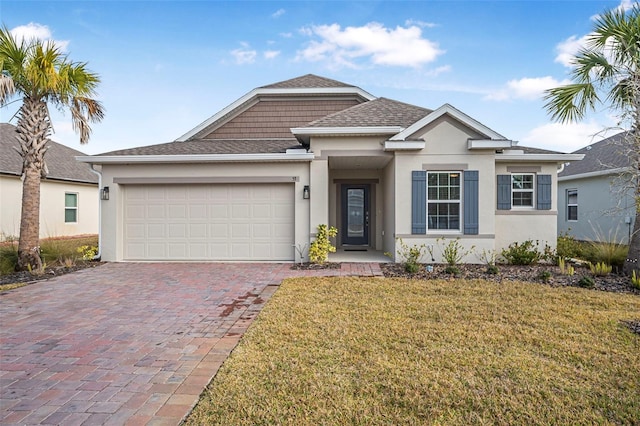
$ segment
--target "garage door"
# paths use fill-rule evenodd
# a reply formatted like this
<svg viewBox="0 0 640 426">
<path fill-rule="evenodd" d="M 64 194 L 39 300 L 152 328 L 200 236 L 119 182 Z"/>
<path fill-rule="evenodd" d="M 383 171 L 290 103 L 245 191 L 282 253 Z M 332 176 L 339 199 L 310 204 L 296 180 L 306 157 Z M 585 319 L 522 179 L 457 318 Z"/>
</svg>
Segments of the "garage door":
<svg viewBox="0 0 640 426">
<path fill-rule="evenodd" d="M 187 185 L 124 185 L 124 259 L 131 260 L 293 260 L 294 224 L 294 201 L 292 184 L 191 184 Z"/>
</svg>

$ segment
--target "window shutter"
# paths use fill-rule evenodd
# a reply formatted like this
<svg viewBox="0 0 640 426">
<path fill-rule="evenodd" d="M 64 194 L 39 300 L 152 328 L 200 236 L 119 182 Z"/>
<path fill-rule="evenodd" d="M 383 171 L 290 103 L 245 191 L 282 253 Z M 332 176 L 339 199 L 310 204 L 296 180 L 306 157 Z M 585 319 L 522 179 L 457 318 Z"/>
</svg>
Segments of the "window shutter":
<svg viewBox="0 0 640 426">
<path fill-rule="evenodd" d="M 537 197 L 537 204 L 536 208 L 539 210 L 550 210 L 552 201 L 551 193 L 552 185 L 552 179 L 551 175 L 538 175 L 536 181 L 537 189 L 536 187 Z"/>
<path fill-rule="evenodd" d="M 464 199 L 463 203 L 464 213 L 464 234 L 475 235 L 479 234 L 479 196 L 478 171 L 472 170 L 464 171 Z"/>
<path fill-rule="evenodd" d="M 511 210 L 511 175 L 497 175 L 497 210 Z"/>
<path fill-rule="evenodd" d="M 426 171 L 412 171 L 412 234 L 426 234 L 426 175 Z"/>
</svg>

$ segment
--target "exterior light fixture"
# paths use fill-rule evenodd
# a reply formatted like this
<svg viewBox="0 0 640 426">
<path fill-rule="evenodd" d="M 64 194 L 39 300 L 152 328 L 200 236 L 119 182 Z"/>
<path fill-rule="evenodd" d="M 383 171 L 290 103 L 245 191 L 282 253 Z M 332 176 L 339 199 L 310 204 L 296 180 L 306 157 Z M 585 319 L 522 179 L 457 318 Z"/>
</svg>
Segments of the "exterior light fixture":
<svg viewBox="0 0 640 426">
<path fill-rule="evenodd" d="M 101 200 L 109 200 L 109 188 L 110 187 L 107 186 L 103 187 L 100 193 L 100 196 Z"/>
<path fill-rule="evenodd" d="M 303 189 L 303 199 L 310 199 L 310 187 L 309 185 L 305 185 Z"/>
</svg>

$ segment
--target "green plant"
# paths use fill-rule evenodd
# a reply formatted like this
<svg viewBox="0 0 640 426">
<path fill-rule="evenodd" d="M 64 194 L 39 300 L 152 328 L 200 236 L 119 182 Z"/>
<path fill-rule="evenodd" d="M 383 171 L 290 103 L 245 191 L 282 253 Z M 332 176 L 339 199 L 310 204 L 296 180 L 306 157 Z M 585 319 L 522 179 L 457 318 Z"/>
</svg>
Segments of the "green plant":
<svg viewBox="0 0 640 426">
<path fill-rule="evenodd" d="M 586 260 L 592 263 L 597 263 L 601 262 L 610 265 L 614 266 L 618 269 L 623 267 L 628 251 L 628 246 L 622 243 L 622 239 L 618 235 L 618 229 L 610 230 L 607 235 L 598 227 L 593 227 L 595 238 L 587 242 L 588 249 L 585 254 Z"/>
<path fill-rule="evenodd" d="M 309 258 L 312 263 L 319 264 L 325 263 L 328 259 L 328 254 L 336 251 L 336 247 L 331 244 L 330 238 L 335 237 L 338 231 L 335 227 L 329 227 L 325 224 L 321 224 L 317 226 L 318 231 L 315 239 L 311 244 L 309 250 Z"/>
<path fill-rule="evenodd" d="M 0 246 L 0 275 L 10 274 L 14 272 L 16 268 L 18 257 L 16 244 L 8 244 Z"/>
<path fill-rule="evenodd" d="M 420 264 L 423 258 L 426 253 L 427 247 L 425 244 L 417 245 L 412 245 L 410 246 L 404 242 L 401 238 L 397 238 L 398 246 L 397 253 L 402 260 L 403 266 L 405 271 L 412 274 L 418 272 L 420 269 Z M 391 255 L 387 253 L 388 256 L 392 257 Z"/>
<path fill-rule="evenodd" d="M 592 277 L 587 276 L 583 276 L 578 282 L 578 286 L 582 287 L 583 288 L 593 288 L 595 284 L 595 282 Z"/>
<path fill-rule="evenodd" d="M 636 274 L 636 270 L 633 270 L 631 278 L 631 284 L 634 288 L 639 289 L 640 289 L 640 277 L 637 277 Z"/>
<path fill-rule="evenodd" d="M 559 268 L 561 273 L 565 275 L 572 276 L 575 274 L 575 270 L 573 266 L 570 264 L 566 264 L 565 259 L 561 257 L 558 257 L 558 262 Z"/>
<path fill-rule="evenodd" d="M 457 266 L 453 265 L 449 265 L 444 269 L 445 273 L 447 273 L 455 276 L 459 276 L 461 273 L 460 269 Z"/>
<path fill-rule="evenodd" d="M 568 230 L 560 234 L 557 239 L 556 251 L 556 255 L 558 259 L 563 259 L 584 258 L 584 244 L 581 242 L 576 240 L 573 236 L 568 234 Z"/>
<path fill-rule="evenodd" d="M 443 237 L 437 239 L 436 242 L 440 247 L 442 252 L 442 256 L 446 263 L 451 266 L 454 266 L 460 263 L 462 259 L 474 250 L 476 246 L 472 246 L 470 249 L 465 249 L 463 245 L 460 243 L 459 238 L 452 240 L 445 244 L 446 239 Z"/>
<path fill-rule="evenodd" d="M 98 252 L 98 247 L 95 246 L 83 245 L 76 249 L 77 253 L 80 254 L 83 260 L 91 260 L 95 258 Z"/>
<path fill-rule="evenodd" d="M 515 242 L 509 245 L 508 248 L 502 250 L 501 255 L 509 264 L 518 265 L 530 265 L 535 264 L 539 261 L 544 258 L 544 253 L 540 252 L 538 247 L 540 242 L 536 241 L 535 243 L 531 240 L 527 240 L 521 243 Z"/>
<path fill-rule="evenodd" d="M 595 276 L 605 276 L 612 272 L 612 266 L 608 265 L 603 262 L 599 262 L 595 264 L 589 262 L 589 266 L 591 273 Z"/>
<path fill-rule="evenodd" d="M 552 275 L 550 271 L 546 270 L 539 272 L 538 278 L 544 283 L 548 283 L 550 280 Z"/>
<path fill-rule="evenodd" d="M 499 273 L 499 269 L 498 266 L 494 264 L 489 264 L 491 265 L 488 265 L 485 272 L 488 274 L 493 275 L 495 275 Z"/>
</svg>

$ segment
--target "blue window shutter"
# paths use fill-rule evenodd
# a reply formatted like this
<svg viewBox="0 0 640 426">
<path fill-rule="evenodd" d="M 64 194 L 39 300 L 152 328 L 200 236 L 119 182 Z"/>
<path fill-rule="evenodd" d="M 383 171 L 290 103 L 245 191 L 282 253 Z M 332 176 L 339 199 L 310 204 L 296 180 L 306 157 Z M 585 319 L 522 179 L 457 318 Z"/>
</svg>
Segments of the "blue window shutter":
<svg viewBox="0 0 640 426">
<path fill-rule="evenodd" d="M 497 175 L 497 210 L 511 210 L 511 192 L 512 186 L 511 179 L 511 175 Z"/>
<path fill-rule="evenodd" d="M 537 210 L 550 210 L 552 201 L 551 193 L 552 185 L 552 179 L 551 175 L 537 175 Z"/>
<path fill-rule="evenodd" d="M 426 209 L 427 205 L 426 198 L 426 171 L 412 171 L 412 234 L 426 234 Z"/>
<path fill-rule="evenodd" d="M 464 234 L 473 235 L 477 235 L 479 232 L 479 194 L 478 171 L 472 170 L 464 171 L 464 198 L 463 202 L 464 214 Z"/>
</svg>

